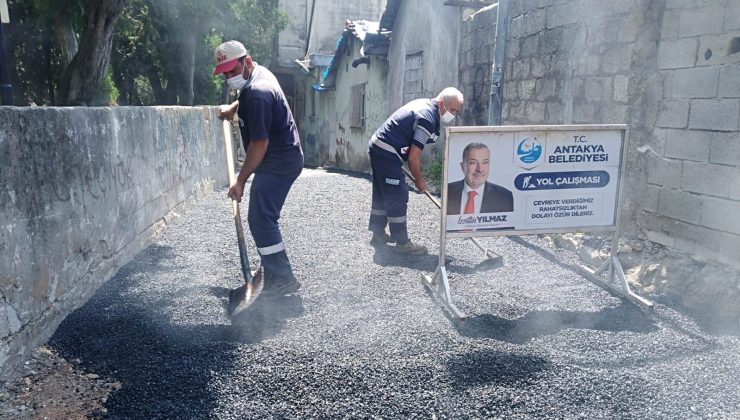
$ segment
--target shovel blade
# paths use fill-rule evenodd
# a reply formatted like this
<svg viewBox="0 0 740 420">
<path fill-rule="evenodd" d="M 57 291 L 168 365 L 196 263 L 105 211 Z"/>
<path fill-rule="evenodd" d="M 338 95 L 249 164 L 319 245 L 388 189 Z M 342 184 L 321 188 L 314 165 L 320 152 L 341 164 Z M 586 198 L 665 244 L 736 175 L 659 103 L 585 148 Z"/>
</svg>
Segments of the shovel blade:
<svg viewBox="0 0 740 420">
<path fill-rule="evenodd" d="M 233 317 L 245 310 L 257 299 L 259 293 L 258 286 L 262 283 L 260 282 L 261 276 L 261 270 L 258 270 L 253 276 L 253 282 L 248 282 L 237 288 L 230 291 L 227 311 L 229 316 Z"/>
</svg>

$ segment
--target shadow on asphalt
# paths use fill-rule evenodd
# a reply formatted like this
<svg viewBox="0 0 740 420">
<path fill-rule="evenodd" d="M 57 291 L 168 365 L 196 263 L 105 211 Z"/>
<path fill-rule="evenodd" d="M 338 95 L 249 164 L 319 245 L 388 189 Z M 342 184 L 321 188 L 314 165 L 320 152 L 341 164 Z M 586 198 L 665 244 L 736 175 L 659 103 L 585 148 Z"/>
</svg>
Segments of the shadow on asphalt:
<svg viewBox="0 0 740 420">
<path fill-rule="evenodd" d="M 116 276 L 100 287 L 90 301 L 65 318 L 48 344 L 68 360 L 77 361 L 82 370 L 95 373 L 105 380 L 121 383 L 121 388 L 110 395 L 105 405 L 111 418 L 208 418 L 218 406 L 218 396 L 208 390 L 214 379 L 235 368 L 235 355 L 244 343 L 257 343 L 280 332 L 288 319 L 303 315 L 303 301 L 297 296 L 258 300 L 229 325 L 221 319 L 213 319 L 213 313 L 198 313 L 198 303 L 194 301 L 203 290 L 184 285 L 181 289 L 176 284 L 181 278 L 174 276 L 173 284 L 159 285 L 147 284 L 153 273 L 178 274 L 184 268 L 172 263 L 178 259 L 170 247 L 152 245 L 137 257 L 137 262 L 124 265 Z M 172 310 L 189 310 L 175 307 L 184 303 L 192 310 L 193 324 L 176 324 L 170 316 Z M 213 288 L 210 292 L 227 296 L 229 288 Z M 189 407 L 188 413 L 181 413 L 181 407 Z"/>
<path fill-rule="evenodd" d="M 427 254 L 428 255 L 414 256 L 404 255 L 395 253 L 389 245 L 378 245 L 374 246 L 375 251 L 373 257 L 373 262 L 378 265 L 386 267 L 391 266 L 395 266 L 416 269 L 427 272 L 434 272 L 438 262 L 438 256 Z"/>
<path fill-rule="evenodd" d="M 328 173 L 335 174 L 339 174 L 348 177 L 367 180 L 371 180 L 372 178 L 370 174 L 363 172 L 354 171 L 335 168 L 321 168 Z"/>
<path fill-rule="evenodd" d="M 301 317 L 305 311 L 302 299 L 299 295 L 288 295 L 290 296 L 269 297 L 259 296 L 246 308 L 230 319 L 235 340 L 245 343 L 256 343 L 279 334 L 285 325 L 288 319 Z M 222 299 L 225 313 L 227 309 L 228 294 L 231 289 L 218 287 L 210 289 L 214 295 Z"/>
<path fill-rule="evenodd" d="M 463 275 L 467 275 L 495 270 L 504 266 L 503 259 L 489 259 L 481 254 L 481 261 L 472 266 L 467 262 L 451 256 L 447 256 L 445 260 L 445 265 L 448 273 L 453 273 Z"/>
<path fill-rule="evenodd" d="M 680 298 L 670 294 L 659 294 L 655 295 L 644 295 L 657 303 L 661 303 L 682 314 L 691 318 L 700 327 L 703 332 L 717 336 L 729 336 L 740 337 L 740 318 L 733 314 L 713 313 L 709 311 L 700 312 L 686 307 L 680 302 Z M 556 264 L 561 267 L 580 274 L 578 269 L 569 264 L 561 262 L 554 254 L 532 243 L 521 237 L 509 236 L 508 239 L 532 250 L 552 263 Z M 691 335 L 696 335 L 693 333 L 682 331 Z M 674 328 L 683 329 L 675 325 Z"/>
<path fill-rule="evenodd" d="M 142 313 L 97 313 L 96 309 L 103 309 L 104 301 L 85 306 L 68 317 L 50 341 L 50 345 L 68 360 L 79 360 L 79 365 L 85 372 L 92 372 L 109 381 L 121 383 L 121 388 L 110 395 L 105 405 L 111 418 L 165 418 L 174 414 L 165 408 L 170 404 L 174 407 L 183 406 L 183 402 L 192 402 L 193 417 L 206 417 L 217 405 L 217 396 L 207 392 L 212 373 L 225 365 L 233 364 L 231 353 L 235 350 L 234 327 L 221 325 L 173 326 L 165 329 L 160 321 Z M 206 342 L 218 342 L 219 346 L 208 346 Z"/>
<path fill-rule="evenodd" d="M 490 384 L 497 384 L 510 386 L 514 385 L 521 386 L 526 384 L 541 371 L 548 370 L 552 364 L 547 360 L 538 356 L 517 354 L 502 351 L 490 350 L 483 350 L 456 355 L 446 361 L 447 369 L 452 379 L 452 383 L 455 388 L 462 390 Z"/>
<path fill-rule="evenodd" d="M 461 335 L 473 338 L 487 338 L 517 344 L 524 344 L 534 338 L 555 334 L 564 329 L 584 329 L 616 332 L 627 331 L 646 334 L 658 330 L 651 317 L 629 302 L 623 302 L 620 306 L 609 308 L 596 312 L 558 311 L 541 311 L 531 312 L 523 317 L 515 319 L 508 319 L 489 314 L 483 314 L 467 318 L 464 322 L 454 322 L 454 326 Z"/>
</svg>

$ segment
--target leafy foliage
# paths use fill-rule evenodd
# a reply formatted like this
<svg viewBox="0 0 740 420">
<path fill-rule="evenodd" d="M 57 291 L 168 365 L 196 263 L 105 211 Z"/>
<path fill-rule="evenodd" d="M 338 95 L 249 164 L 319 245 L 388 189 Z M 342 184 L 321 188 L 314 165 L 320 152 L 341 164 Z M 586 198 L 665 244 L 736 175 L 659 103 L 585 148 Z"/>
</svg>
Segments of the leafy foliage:
<svg viewBox="0 0 740 420">
<path fill-rule="evenodd" d="M 218 103 L 223 91 L 224 80 L 213 76 L 213 51 L 218 44 L 229 39 L 242 40 L 258 62 L 269 61 L 274 37 L 285 27 L 288 18 L 278 9 L 278 0 L 128 0 L 128 4 L 117 24 L 113 39 L 110 65 L 94 102 L 101 104 L 142 105 L 180 104 L 185 105 Z M 69 64 L 64 54 L 63 42 L 76 44 L 83 32 L 86 12 L 92 0 L 9 0 L 11 22 L 8 33 L 15 102 L 19 105 L 54 105 L 62 76 Z M 69 39 L 70 30 L 74 39 Z"/>
<path fill-rule="evenodd" d="M 35 104 L 40 105 L 50 105 L 54 103 L 55 92 L 58 86 L 60 77 L 64 69 L 61 63 L 61 56 L 55 41 L 54 33 L 51 20 L 53 16 L 49 8 L 50 0 L 10 0 L 8 5 L 11 18 L 11 24 L 7 25 L 6 40 L 6 47 L 8 52 L 9 66 L 16 71 L 11 71 L 11 81 L 14 88 L 14 102 L 19 105 Z M 72 14 L 73 7 L 68 7 L 66 13 Z"/>
<path fill-rule="evenodd" d="M 285 26 L 287 19 L 278 9 L 276 0 L 215 0 L 208 2 L 200 0 L 133 0 L 124 15 L 114 46 L 116 53 L 113 58 L 115 77 L 122 91 L 122 103 L 131 104 L 217 104 L 224 81 L 212 76 L 213 62 L 213 52 L 218 44 L 228 39 L 241 39 L 252 49 L 252 56 L 258 60 L 269 57 L 273 37 Z M 154 102 L 150 103 L 145 97 L 149 91 L 153 94 Z M 149 86 L 142 82 L 141 75 L 149 82 Z M 189 90 L 189 81 L 192 85 L 192 99 Z"/>
<path fill-rule="evenodd" d="M 444 155 L 438 148 L 434 148 L 434 156 L 432 160 L 423 168 L 424 174 L 425 179 L 432 184 L 435 188 L 441 189 L 444 171 L 444 167 L 445 163 L 444 159 Z"/>
</svg>

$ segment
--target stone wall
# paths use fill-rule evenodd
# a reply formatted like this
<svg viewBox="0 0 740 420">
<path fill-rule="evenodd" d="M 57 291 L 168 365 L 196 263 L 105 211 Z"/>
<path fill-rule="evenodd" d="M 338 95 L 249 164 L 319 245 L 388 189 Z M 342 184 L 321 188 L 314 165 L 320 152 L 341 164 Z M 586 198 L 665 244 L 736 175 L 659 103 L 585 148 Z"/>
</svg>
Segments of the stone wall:
<svg viewBox="0 0 740 420">
<path fill-rule="evenodd" d="M 511 0 L 509 33 L 502 119 L 507 124 L 627 123 L 631 125 L 625 200 L 622 217 L 635 223 L 625 224 L 625 234 L 645 237 L 657 243 L 740 267 L 740 222 L 736 216 L 740 208 L 740 139 L 739 133 L 740 101 L 740 2 L 728 0 L 628 0 L 609 2 L 594 0 L 563 1 L 557 0 Z"/>
<path fill-rule="evenodd" d="M 644 187 L 652 198 L 642 212 L 642 224 L 650 240 L 740 267 L 740 140 L 740 0 L 694 1 L 667 0 L 657 55 L 657 72 L 664 81 L 657 121 L 653 130 L 654 146 L 646 155 L 647 181 Z"/>
<path fill-rule="evenodd" d="M 222 126 L 211 108 L 129 108 L 26 108 L 0 107 L 0 267 L 0 381 L 6 380 L 31 349 L 47 340 L 65 316 L 82 304 L 129 259 L 153 241 L 171 218 L 193 198 L 226 183 Z"/>
<path fill-rule="evenodd" d="M 641 95 L 646 93 L 643 89 L 650 81 L 655 46 L 660 30 L 661 1 L 638 0 L 605 2 L 597 0 L 561 1 L 533 1 L 511 0 L 509 14 L 510 23 L 505 77 L 503 119 L 507 124 L 530 123 L 633 123 L 631 111 L 641 107 Z"/>
<path fill-rule="evenodd" d="M 491 84 L 491 72 L 494 59 L 496 31 L 498 9 L 496 5 L 483 9 L 465 19 L 462 23 L 460 41 L 459 89 L 463 92 L 466 102 L 461 117 L 461 125 L 488 125 L 489 115 Z"/>
<path fill-rule="evenodd" d="M 631 124 L 630 139 L 627 161 L 626 181 L 621 220 L 635 220 L 636 212 L 650 204 L 652 199 L 645 187 L 645 166 L 640 153 L 656 143 L 652 131 L 662 90 L 662 80 L 656 70 L 656 55 L 665 0 L 626 0 L 607 2 L 596 0 L 563 1 L 559 0 L 541 0 L 535 1 L 511 0 L 509 6 L 509 27 L 506 51 L 506 68 L 504 76 L 502 124 Z M 643 234 L 638 223 L 623 223 L 623 234 L 637 236 Z"/>
</svg>

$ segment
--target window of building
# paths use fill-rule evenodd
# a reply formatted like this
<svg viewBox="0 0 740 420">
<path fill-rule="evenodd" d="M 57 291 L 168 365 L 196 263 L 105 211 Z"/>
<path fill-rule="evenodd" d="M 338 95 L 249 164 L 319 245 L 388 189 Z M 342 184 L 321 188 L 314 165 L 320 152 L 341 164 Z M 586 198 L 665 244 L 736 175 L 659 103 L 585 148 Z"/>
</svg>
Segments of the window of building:
<svg viewBox="0 0 740 420">
<path fill-rule="evenodd" d="M 416 53 L 407 55 L 405 61 L 403 86 L 404 102 L 405 103 L 415 99 L 421 98 L 424 96 L 423 75 L 423 51 Z"/>
<path fill-rule="evenodd" d="M 363 128 L 365 120 L 365 90 L 366 84 L 359 84 L 351 87 L 351 104 L 350 127 Z"/>
</svg>

